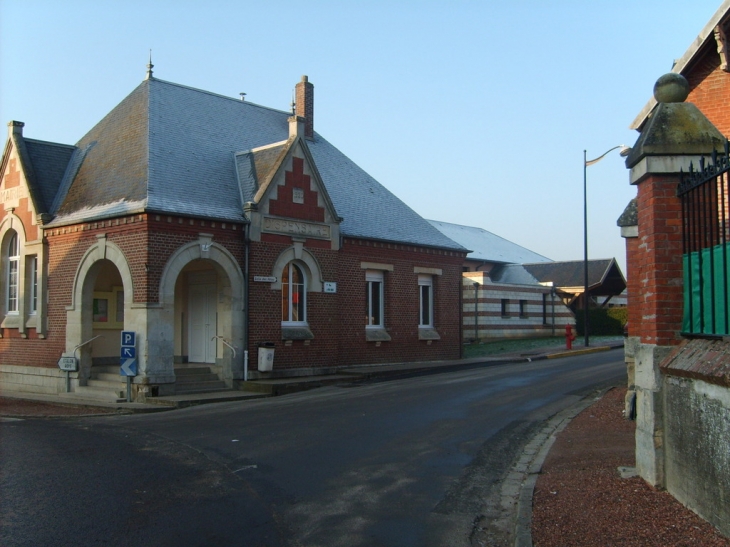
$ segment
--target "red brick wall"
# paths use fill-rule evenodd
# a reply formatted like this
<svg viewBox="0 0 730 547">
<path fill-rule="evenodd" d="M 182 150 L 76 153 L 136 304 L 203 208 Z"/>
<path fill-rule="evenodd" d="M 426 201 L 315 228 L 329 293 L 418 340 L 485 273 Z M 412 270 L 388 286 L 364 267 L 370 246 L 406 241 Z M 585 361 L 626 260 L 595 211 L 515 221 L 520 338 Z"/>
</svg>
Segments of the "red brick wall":
<svg viewBox="0 0 730 547">
<path fill-rule="evenodd" d="M 269 283 L 253 283 L 253 275 L 268 276 L 275 260 L 291 243 L 266 241 L 252 244 L 250 282 L 250 332 L 251 368 L 255 367 L 257 343 L 265 341 L 275 342 L 274 369 L 301 367 L 335 366 L 437 359 L 454 359 L 460 357 L 460 299 L 462 255 L 407 246 L 346 239 L 340 252 L 305 246 L 316 258 L 322 270 L 323 281 L 337 281 L 337 293 L 307 293 L 308 324 L 315 337 L 308 342 L 294 341 L 287 345 L 281 338 L 281 293 L 271 289 Z M 385 271 L 385 326 L 392 340 L 378 345 L 365 339 L 366 298 L 365 293 L 365 272 L 360 262 L 392 263 L 393 271 Z M 434 324 L 442 339 L 428 343 L 418 339 L 418 274 L 414 273 L 414 267 L 441 268 L 444 275 L 434 277 Z"/>
<path fill-rule="evenodd" d="M 630 323 L 630 327 L 645 343 L 661 345 L 673 345 L 679 343 L 683 308 L 683 282 L 681 224 L 681 206 L 676 194 L 678 175 L 652 175 L 639 183 L 637 200 L 638 212 L 638 237 L 636 252 L 629 256 L 629 268 L 632 284 L 629 295 L 630 322 L 634 318 L 638 319 L 638 329 Z"/>
<path fill-rule="evenodd" d="M 680 201 L 676 196 L 677 176 L 657 175 L 640 182 L 638 189 L 639 225 L 639 238 L 627 239 L 627 270 L 629 301 L 629 336 L 641 336 L 642 342 L 663 345 L 672 345 L 678 343 L 683 311 L 683 286 Z M 687 101 L 695 104 L 716 127 L 726 136 L 730 135 L 730 109 L 726 108 L 730 101 L 730 75 L 721 69 L 719 56 L 714 47 L 707 47 L 699 58 L 683 72 L 691 88 Z"/>
<path fill-rule="evenodd" d="M 208 220 L 182 218 L 163 215 L 149 215 L 149 239 L 146 243 L 149 253 L 145 255 L 146 261 L 141 264 L 143 273 L 145 262 L 149 267 L 149 272 L 147 276 L 142 275 L 139 279 L 140 287 L 135 287 L 135 301 L 146 302 L 159 302 L 159 286 L 164 267 L 173 253 L 177 251 L 182 245 L 198 240 L 201 233 L 212 234 L 212 241 L 225 247 L 234 257 L 238 262 L 242 271 L 244 260 L 244 232 L 243 225 L 215 222 Z"/>
<path fill-rule="evenodd" d="M 730 102 L 730 74 L 721 69 L 719 55 L 714 47 L 707 49 L 705 54 L 684 73 L 690 85 L 691 91 L 687 101 L 695 104 L 716 127 L 726 136 L 730 136 L 730 111 L 727 107 Z"/>
<path fill-rule="evenodd" d="M 0 345 L 0 363 L 27 366 L 56 367 L 58 358 L 65 349 L 66 306 L 70 305 L 74 279 L 80 261 L 86 251 L 97 242 L 97 235 L 106 234 L 107 240 L 118 246 L 124 254 L 131 270 L 134 288 L 133 299 L 134 303 L 158 302 L 160 281 L 163 269 L 170 257 L 181 245 L 198 239 L 200 233 L 212 234 L 214 242 L 221 244 L 243 265 L 243 230 L 241 225 L 156 215 L 135 215 L 111 220 L 69 226 L 49 230 L 45 233 L 48 243 L 48 328 L 46 340 L 38 339 L 33 328 L 29 330 L 28 339 L 21 339 L 16 329 L 4 329 Z"/>
<path fill-rule="evenodd" d="M 313 84 L 309 83 L 307 77 L 303 76 L 301 81 L 296 84 L 295 88 L 296 104 L 295 111 L 298 116 L 305 118 L 305 136 L 309 138 L 313 138 L 314 128 L 314 123 L 313 119 L 314 111 L 314 97 Z"/>
<path fill-rule="evenodd" d="M 460 302 L 462 253 L 346 239 L 341 251 L 334 251 L 315 240 L 306 241 L 305 248 L 315 256 L 322 271 L 323 281 L 337 281 L 336 294 L 308 292 L 308 321 L 315 338 L 309 342 L 293 341 L 288 345 L 281 339 L 281 291 L 272 291 L 269 283 L 254 283 L 253 276 L 271 276 L 274 262 L 282 251 L 291 245 L 291 238 L 266 235 L 265 241 L 252 243 L 250 254 L 250 308 L 249 335 L 251 367 L 256 368 L 256 343 L 270 340 L 276 344 L 275 368 L 335 366 L 353 364 L 452 359 L 460 357 Z M 20 339 L 15 331 L 4 332 L 0 344 L 0 363 L 53 368 L 65 347 L 66 306 L 70 305 L 74 279 L 80 260 L 102 233 L 125 254 L 132 272 L 135 303 L 157 302 L 161 274 L 172 253 L 185 243 L 196 240 L 201 232 L 213 234 L 213 240 L 227 248 L 243 268 L 244 250 L 242 226 L 156 215 L 136 215 L 107 221 L 63 227 L 45 231 L 49 246 L 48 277 L 48 330 L 46 340 L 37 339 L 32 329 L 27 339 Z M 365 271 L 360 267 L 363 261 L 393 264 L 393 272 L 385 272 L 386 326 L 393 341 L 377 344 L 365 341 Z M 430 343 L 418 339 L 418 276 L 413 267 L 440 268 L 444 275 L 434 277 L 434 321 L 441 338 Z"/>
</svg>

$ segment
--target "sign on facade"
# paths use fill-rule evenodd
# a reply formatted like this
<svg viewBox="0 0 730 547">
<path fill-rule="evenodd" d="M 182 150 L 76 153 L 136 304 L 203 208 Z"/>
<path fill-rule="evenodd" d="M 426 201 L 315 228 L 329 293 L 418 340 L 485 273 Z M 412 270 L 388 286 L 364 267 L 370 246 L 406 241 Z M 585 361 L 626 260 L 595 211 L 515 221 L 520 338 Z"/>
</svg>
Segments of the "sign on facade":
<svg viewBox="0 0 730 547">
<path fill-rule="evenodd" d="M 73 372 L 78 371 L 78 363 L 76 358 L 72 356 L 64 356 L 59 359 L 58 364 L 59 369 L 64 371 Z"/>
</svg>

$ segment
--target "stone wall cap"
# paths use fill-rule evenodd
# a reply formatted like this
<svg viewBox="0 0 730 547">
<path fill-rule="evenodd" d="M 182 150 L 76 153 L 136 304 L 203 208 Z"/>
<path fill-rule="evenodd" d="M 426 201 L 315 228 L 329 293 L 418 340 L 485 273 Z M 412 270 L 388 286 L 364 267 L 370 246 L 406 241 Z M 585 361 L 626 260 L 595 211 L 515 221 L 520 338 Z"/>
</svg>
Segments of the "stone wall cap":
<svg viewBox="0 0 730 547">
<path fill-rule="evenodd" d="M 714 150 L 722 150 L 726 139 L 693 103 L 675 102 L 672 103 L 660 103 L 644 127 L 639 138 L 626 159 L 626 168 L 632 168 L 647 156 L 708 155 Z"/>
<path fill-rule="evenodd" d="M 621 215 L 617 221 L 617 226 L 621 227 L 634 226 L 638 225 L 638 215 L 637 198 L 633 198 L 628 204 Z"/>
</svg>

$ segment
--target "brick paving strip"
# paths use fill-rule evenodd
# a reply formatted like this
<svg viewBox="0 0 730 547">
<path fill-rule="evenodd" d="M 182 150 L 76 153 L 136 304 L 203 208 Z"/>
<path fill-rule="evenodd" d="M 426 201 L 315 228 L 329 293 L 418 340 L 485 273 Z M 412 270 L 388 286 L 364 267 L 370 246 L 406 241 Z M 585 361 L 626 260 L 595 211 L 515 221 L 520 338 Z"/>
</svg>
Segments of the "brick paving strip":
<svg viewBox="0 0 730 547">
<path fill-rule="evenodd" d="M 622 478 L 618 468 L 634 468 L 634 423 L 622 416 L 625 388 L 616 388 L 609 391 L 597 402 L 580 413 L 558 434 L 543 464 L 534 489 L 532 512 L 532 540 L 534 547 L 612 546 L 661 547 L 697 546 L 708 547 L 730 547 L 730 540 L 721 536 L 715 528 L 679 503 L 668 493 L 654 489 L 639 477 Z"/>
<path fill-rule="evenodd" d="M 115 409 L 92 406 L 83 406 L 76 404 L 71 404 L 67 405 L 20 399 L 8 397 L 0 397 L 0 416 L 13 418 L 34 417 L 63 417 L 95 415 L 106 414 L 115 414 L 119 412 Z"/>
</svg>

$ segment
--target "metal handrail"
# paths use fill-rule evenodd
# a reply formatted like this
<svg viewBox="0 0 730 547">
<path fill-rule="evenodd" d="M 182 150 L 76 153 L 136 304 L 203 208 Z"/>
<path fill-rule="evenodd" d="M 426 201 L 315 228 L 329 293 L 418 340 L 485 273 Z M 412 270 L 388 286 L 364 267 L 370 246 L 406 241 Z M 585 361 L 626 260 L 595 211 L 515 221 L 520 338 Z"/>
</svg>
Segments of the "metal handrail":
<svg viewBox="0 0 730 547">
<path fill-rule="evenodd" d="M 213 337 L 212 336 L 211 340 L 218 339 L 225 345 L 231 349 L 233 353 L 233 357 L 235 360 L 236 354 L 236 347 L 234 346 L 230 343 L 224 338 L 221 336 L 217 335 Z"/>
<path fill-rule="evenodd" d="M 81 344 L 77 345 L 74 349 L 73 354 L 76 359 L 76 351 L 83 346 L 90 343 L 94 340 L 98 338 L 102 338 L 105 336 L 101 335 L 98 335 L 94 337 Z"/>
</svg>

